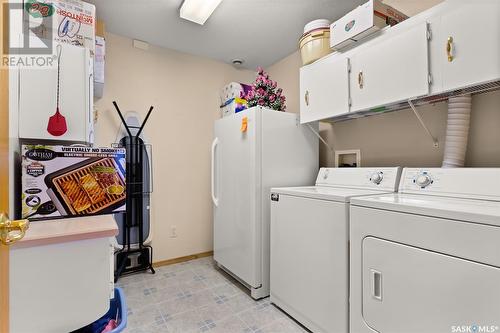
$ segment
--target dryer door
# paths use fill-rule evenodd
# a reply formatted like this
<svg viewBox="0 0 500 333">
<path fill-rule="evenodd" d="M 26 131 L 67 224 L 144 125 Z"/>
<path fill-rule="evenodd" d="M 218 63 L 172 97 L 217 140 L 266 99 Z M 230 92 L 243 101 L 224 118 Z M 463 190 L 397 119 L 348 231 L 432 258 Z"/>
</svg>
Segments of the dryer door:
<svg viewBox="0 0 500 333">
<path fill-rule="evenodd" d="M 471 327 L 471 332 L 477 332 L 481 326 L 487 327 L 492 332 L 496 331 L 500 325 L 499 311 L 500 307 L 500 269 L 495 267 L 372 237 L 366 237 L 363 242 L 363 317 L 368 325 L 379 332 L 454 332 L 459 327 Z M 473 325 L 478 325 L 475 331 Z"/>
</svg>

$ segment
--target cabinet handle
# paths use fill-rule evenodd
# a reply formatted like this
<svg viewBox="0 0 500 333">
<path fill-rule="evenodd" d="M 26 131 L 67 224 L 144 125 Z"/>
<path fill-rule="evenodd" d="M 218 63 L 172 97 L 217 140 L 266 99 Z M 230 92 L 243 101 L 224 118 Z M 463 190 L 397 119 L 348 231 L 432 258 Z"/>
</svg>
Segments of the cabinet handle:
<svg viewBox="0 0 500 333">
<path fill-rule="evenodd" d="M 446 49 L 447 54 L 448 62 L 452 62 L 454 60 L 453 51 L 453 37 L 449 36 L 447 40 Z"/>
<path fill-rule="evenodd" d="M 363 89 L 364 85 L 364 78 L 363 73 L 361 70 L 358 74 L 358 84 L 360 89 Z"/>
<path fill-rule="evenodd" d="M 305 102 L 306 106 L 309 106 L 309 91 L 306 90 L 304 97 Z"/>
</svg>

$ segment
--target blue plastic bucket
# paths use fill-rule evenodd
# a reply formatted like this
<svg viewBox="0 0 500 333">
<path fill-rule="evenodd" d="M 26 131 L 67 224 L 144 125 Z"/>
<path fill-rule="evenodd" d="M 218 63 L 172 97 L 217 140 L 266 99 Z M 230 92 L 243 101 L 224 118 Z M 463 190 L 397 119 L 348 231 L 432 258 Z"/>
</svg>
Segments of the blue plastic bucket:
<svg viewBox="0 0 500 333">
<path fill-rule="evenodd" d="M 114 291 L 114 297 L 111 301 L 109 311 L 100 319 L 115 319 L 118 312 L 118 326 L 109 333 L 115 333 L 122 332 L 126 328 L 127 324 L 127 307 L 125 295 L 122 289 L 117 287 Z"/>
</svg>

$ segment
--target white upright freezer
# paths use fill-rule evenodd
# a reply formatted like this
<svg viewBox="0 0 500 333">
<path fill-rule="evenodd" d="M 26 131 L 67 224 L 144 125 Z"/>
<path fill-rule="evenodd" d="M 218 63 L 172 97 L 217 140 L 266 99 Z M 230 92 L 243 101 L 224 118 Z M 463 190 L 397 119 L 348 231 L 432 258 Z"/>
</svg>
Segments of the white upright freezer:
<svg viewBox="0 0 500 333">
<path fill-rule="evenodd" d="M 314 184 L 315 178 L 318 171 L 318 138 L 310 128 L 300 124 L 297 114 L 275 111 L 259 107 L 254 107 L 215 122 L 215 136 L 212 146 L 212 158 L 211 193 L 214 206 L 214 259 L 220 267 L 237 279 L 250 290 L 253 298 L 258 299 L 269 295 L 269 268 L 270 192 L 271 187 L 293 186 Z"/>
</svg>

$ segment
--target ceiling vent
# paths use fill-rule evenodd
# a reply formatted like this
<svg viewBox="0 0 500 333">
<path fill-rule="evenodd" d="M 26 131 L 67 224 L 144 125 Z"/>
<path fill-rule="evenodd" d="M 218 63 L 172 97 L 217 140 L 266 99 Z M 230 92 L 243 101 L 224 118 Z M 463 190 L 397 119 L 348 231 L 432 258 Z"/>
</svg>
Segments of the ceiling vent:
<svg viewBox="0 0 500 333">
<path fill-rule="evenodd" d="M 237 59 L 239 58 L 231 60 L 231 62 L 234 67 L 239 69 L 243 67 L 244 61 L 243 59 Z"/>
<path fill-rule="evenodd" d="M 138 40 L 133 40 L 133 47 L 136 48 L 146 51 L 148 50 L 150 45 L 147 42 Z"/>
</svg>

